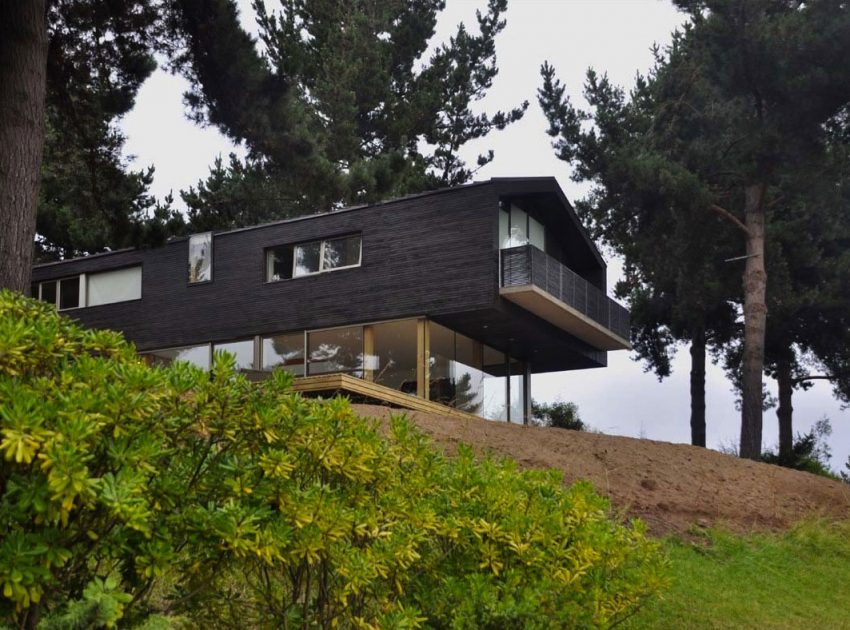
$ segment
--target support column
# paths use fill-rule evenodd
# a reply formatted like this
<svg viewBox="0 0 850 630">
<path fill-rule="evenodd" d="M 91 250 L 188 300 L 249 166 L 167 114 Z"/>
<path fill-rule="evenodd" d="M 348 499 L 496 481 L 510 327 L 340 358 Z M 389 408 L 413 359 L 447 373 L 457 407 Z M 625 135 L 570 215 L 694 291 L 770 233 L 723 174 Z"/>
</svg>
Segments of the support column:
<svg viewBox="0 0 850 630">
<path fill-rule="evenodd" d="M 532 414 L 531 381 L 531 367 L 529 362 L 525 362 L 523 372 L 523 405 L 524 409 L 523 414 L 523 425 L 530 425 Z"/>
<path fill-rule="evenodd" d="M 363 327 L 364 373 L 364 379 L 368 381 L 374 381 L 375 372 L 373 360 L 374 354 L 374 331 L 372 326 L 368 325 Z"/>
<path fill-rule="evenodd" d="M 424 318 L 417 319 L 417 396 L 424 399 L 429 399 L 429 383 L 430 379 L 429 372 L 429 344 L 428 321 Z"/>
</svg>

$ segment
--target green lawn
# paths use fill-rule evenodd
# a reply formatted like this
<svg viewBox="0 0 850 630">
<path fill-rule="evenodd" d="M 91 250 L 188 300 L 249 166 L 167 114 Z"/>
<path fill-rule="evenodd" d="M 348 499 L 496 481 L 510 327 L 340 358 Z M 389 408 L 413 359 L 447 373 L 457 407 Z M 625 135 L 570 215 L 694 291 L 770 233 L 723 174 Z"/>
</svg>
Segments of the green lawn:
<svg viewBox="0 0 850 630">
<path fill-rule="evenodd" d="M 665 543 L 670 561 L 671 585 L 660 600 L 653 603 L 625 624 L 625 628 L 735 628 L 784 629 L 813 628 L 820 630 L 850 627 L 850 522 L 834 524 L 807 522 L 784 534 L 763 534 L 740 537 L 717 531 L 706 532 L 704 542 L 696 544 L 669 538 Z"/>
</svg>

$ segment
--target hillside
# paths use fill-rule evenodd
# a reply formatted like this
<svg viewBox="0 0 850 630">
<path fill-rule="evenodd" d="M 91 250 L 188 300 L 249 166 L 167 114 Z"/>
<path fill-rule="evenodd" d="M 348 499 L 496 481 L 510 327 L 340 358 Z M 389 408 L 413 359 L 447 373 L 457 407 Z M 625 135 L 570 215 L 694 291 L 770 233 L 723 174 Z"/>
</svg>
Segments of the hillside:
<svg viewBox="0 0 850 630">
<path fill-rule="evenodd" d="M 618 508 L 643 519 L 654 533 L 685 532 L 693 525 L 704 526 L 722 525 L 739 532 L 784 528 L 808 516 L 819 515 L 842 518 L 850 517 L 850 486 L 810 474 L 740 459 L 702 448 L 656 441 L 537 427 L 526 427 L 476 419 L 465 420 L 412 411 L 406 414 L 439 445 L 451 452 L 461 443 L 466 443 L 481 451 L 491 451 L 513 457 L 523 466 L 538 468 L 550 467 L 563 470 L 567 483 L 586 478 Z M 376 405 L 354 405 L 360 414 L 384 419 L 399 411 Z"/>
</svg>

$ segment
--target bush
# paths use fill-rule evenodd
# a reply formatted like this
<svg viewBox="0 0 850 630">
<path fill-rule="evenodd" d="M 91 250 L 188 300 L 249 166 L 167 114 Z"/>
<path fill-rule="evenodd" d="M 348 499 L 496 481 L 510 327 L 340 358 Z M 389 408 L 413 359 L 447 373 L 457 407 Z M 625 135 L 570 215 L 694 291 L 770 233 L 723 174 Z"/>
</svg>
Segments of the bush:
<svg viewBox="0 0 850 630">
<path fill-rule="evenodd" d="M 532 400 L 532 415 L 536 422 L 542 426 L 560 428 L 579 431 L 583 431 L 587 430 L 587 425 L 580 419 L 579 414 L 578 407 L 575 403 L 558 401 L 552 404 L 542 403 L 538 403 Z"/>
<path fill-rule="evenodd" d="M 344 399 L 309 400 L 289 391 L 290 375 L 278 371 L 262 384 L 252 384 L 235 371 L 233 356 L 217 356 L 210 374 L 181 362 L 166 368 L 147 367 L 117 333 L 82 330 L 44 305 L 4 291 L 0 296 L 0 480 L 0 525 L 5 533 L 0 548 L 1 619 L 10 624 L 49 627 L 168 626 L 170 622 L 204 626 L 429 627 L 474 628 L 608 626 L 633 613 L 663 583 L 664 561 L 638 521 L 624 526 L 608 518 L 609 505 L 585 484 L 565 488 L 556 472 L 521 471 L 509 460 L 476 460 L 467 448 L 451 459 L 440 454 L 405 419 L 393 418 L 385 437 L 376 422 L 358 418 Z"/>
<path fill-rule="evenodd" d="M 829 467 L 829 463 L 831 455 L 827 440 L 832 431 L 831 425 L 828 418 L 824 417 L 816 422 L 811 431 L 802 435 L 798 433 L 793 441 L 791 453 L 784 457 L 777 452 L 769 451 L 762 453 L 762 461 L 772 464 L 803 471 L 833 479 L 840 479 Z"/>
</svg>

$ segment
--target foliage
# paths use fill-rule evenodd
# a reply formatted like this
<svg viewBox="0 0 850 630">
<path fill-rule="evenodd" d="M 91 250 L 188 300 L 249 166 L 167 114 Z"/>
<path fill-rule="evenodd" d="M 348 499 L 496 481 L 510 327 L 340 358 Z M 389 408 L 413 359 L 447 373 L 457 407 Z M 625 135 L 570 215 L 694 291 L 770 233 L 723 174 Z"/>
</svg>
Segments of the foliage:
<svg viewBox="0 0 850 630">
<path fill-rule="evenodd" d="M 799 628 L 841 629 L 847 626 L 846 609 L 835 604 L 850 599 L 850 522 L 806 521 L 785 532 L 751 534 L 742 536 L 719 530 L 692 532 L 691 541 L 669 538 L 664 545 L 669 555 L 672 583 L 668 592 L 623 625 L 627 628 L 645 628 L 655 630 L 674 630 L 680 628 L 769 628 L 793 630 Z"/>
<path fill-rule="evenodd" d="M 489 458 L 479 461 L 464 447 L 454 459 L 443 456 L 404 419 L 394 418 L 385 437 L 376 422 L 359 419 L 344 399 L 311 400 L 289 392 L 290 374 L 281 370 L 259 385 L 236 373 L 232 355 L 218 355 L 210 373 L 180 362 L 166 368 L 148 367 L 115 332 L 82 330 L 44 305 L 7 292 L 0 294 L 0 481 L 0 522 L 5 534 L 0 547 L 1 618 L 8 623 L 63 627 L 81 623 L 163 626 L 180 616 L 199 626 L 496 627 L 609 626 L 633 613 L 663 585 L 664 561 L 638 521 L 623 526 L 608 518 L 609 505 L 584 483 L 566 489 L 557 472 L 520 471 L 515 462 Z"/>
<path fill-rule="evenodd" d="M 762 454 L 762 461 L 772 464 L 803 471 L 835 479 L 836 475 L 831 470 L 829 466 L 831 453 L 827 441 L 832 432 L 831 425 L 828 418 L 824 417 L 815 423 L 810 431 L 802 435 L 798 433 L 793 443 L 790 455 L 784 456 L 780 453 L 767 451 Z"/>
<path fill-rule="evenodd" d="M 492 150 L 479 156 L 473 168 L 459 158 L 460 148 L 522 118 L 527 102 L 507 111 L 479 113 L 477 105 L 485 96 L 497 74 L 495 39 L 505 26 L 506 0 L 489 0 L 486 10 L 477 13 L 477 31 L 460 24 L 454 36 L 426 56 L 444 0 L 310 1 L 255 2 L 259 43 L 242 28 L 234 0 L 177 0 L 171 3 L 170 24 L 173 40 L 169 47 L 173 66 L 188 77 L 193 87 L 185 97 L 196 120 L 219 127 L 229 138 L 248 147 L 248 159 L 215 166 L 209 177 L 184 195 L 195 223 L 222 228 L 251 224 L 267 219 L 270 211 L 281 217 L 329 210 L 337 206 L 363 203 L 468 181 L 476 170 L 493 159 Z"/>
<path fill-rule="evenodd" d="M 549 121 L 557 156 L 574 166 L 573 178 L 592 184 L 591 194 L 576 207 L 604 240 L 625 257 L 626 281 L 617 289 L 636 302 L 636 348 L 663 377 L 669 367 L 670 343 L 705 332 L 716 348 L 735 335 L 745 339 L 739 369 L 743 393 L 741 454 L 757 458 L 761 442 L 761 381 L 765 357 L 764 329 L 768 329 L 767 366 L 806 338 L 806 348 L 816 352 L 846 345 L 846 293 L 839 288 L 847 270 L 846 159 L 850 75 L 841 61 L 850 51 L 850 12 L 843 3 L 758 0 L 742 3 L 731 0 L 676 1 L 689 19 L 666 50 L 655 49 L 656 63 L 647 76 L 638 76 L 630 93 L 611 84 L 607 77 L 589 70 L 585 94 L 591 113 L 573 107 L 550 65 L 544 63 L 538 99 Z M 743 305 L 744 328 L 736 328 L 737 305 Z M 748 280 L 740 286 L 738 264 L 744 267 Z M 832 342 L 821 340 L 815 350 L 813 336 L 828 337 Z"/>
<path fill-rule="evenodd" d="M 583 431 L 587 430 L 586 424 L 580 419 L 578 407 L 575 403 L 569 402 L 557 401 L 553 403 L 538 403 L 532 400 L 532 415 L 536 422 L 543 426 L 560 428 L 579 431 Z"/>
<path fill-rule="evenodd" d="M 129 2 L 102 2 L 98 0 L 51 0 L 48 4 L 47 22 L 50 42 L 47 69 L 46 131 L 37 222 L 37 256 L 43 260 L 74 256 L 141 244 L 159 244 L 169 235 L 182 229 L 182 220 L 170 207 L 170 199 L 158 204 L 149 193 L 154 168 L 132 171 L 122 154 L 125 139 L 118 127 L 119 119 L 133 108 L 137 91 L 157 66 L 153 54 L 161 29 L 159 3 L 154 0 L 133 0 Z"/>
</svg>

